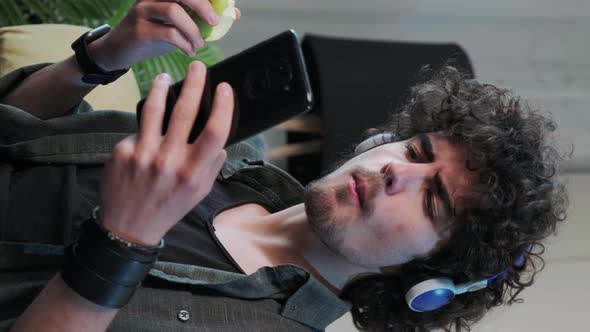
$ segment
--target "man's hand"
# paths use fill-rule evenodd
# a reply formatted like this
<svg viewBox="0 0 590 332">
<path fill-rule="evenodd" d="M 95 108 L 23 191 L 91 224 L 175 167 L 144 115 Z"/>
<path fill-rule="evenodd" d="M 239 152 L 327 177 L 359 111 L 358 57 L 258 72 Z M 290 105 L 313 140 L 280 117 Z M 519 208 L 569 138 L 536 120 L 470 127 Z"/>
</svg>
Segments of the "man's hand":
<svg viewBox="0 0 590 332">
<path fill-rule="evenodd" d="M 154 80 L 145 104 L 139 133 L 128 137 L 115 146 L 112 159 L 107 163 L 101 189 L 101 208 L 102 220 L 106 228 L 124 239 L 141 244 L 156 245 L 166 232 L 208 194 L 227 154 L 223 148 L 229 134 L 233 110 L 233 92 L 228 83 L 220 83 L 216 88 L 211 116 L 199 137 L 191 144 L 186 143 L 197 115 L 205 82 L 206 67 L 201 62 L 192 62 L 190 67 L 179 98 L 174 108 L 166 135 L 161 134 L 166 98 L 170 82 L 169 76 L 162 74 Z"/>
<path fill-rule="evenodd" d="M 107 70 L 127 68 L 140 61 L 167 53 L 177 48 L 190 56 L 194 56 L 196 50 L 204 45 L 198 26 L 178 2 L 182 2 L 192 9 L 198 16 L 211 25 L 217 25 L 218 17 L 208 0 L 138 0 L 130 9 L 121 22 L 109 33 L 89 45 L 89 51 L 97 64 Z M 240 18 L 240 12 L 236 9 L 237 20 Z"/>
</svg>

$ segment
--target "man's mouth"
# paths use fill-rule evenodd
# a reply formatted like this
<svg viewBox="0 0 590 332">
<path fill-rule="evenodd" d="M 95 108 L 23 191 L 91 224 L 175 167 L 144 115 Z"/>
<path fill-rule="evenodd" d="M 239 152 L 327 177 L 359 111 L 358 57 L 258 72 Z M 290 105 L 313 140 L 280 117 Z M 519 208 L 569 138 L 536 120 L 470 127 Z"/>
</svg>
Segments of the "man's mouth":
<svg viewBox="0 0 590 332">
<path fill-rule="evenodd" d="M 364 208 L 365 202 L 366 184 L 364 180 L 356 174 L 353 174 L 352 176 L 354 184 L 353 185 L 354 193 L 358 201 L 361 208 Z"/>
</svg>

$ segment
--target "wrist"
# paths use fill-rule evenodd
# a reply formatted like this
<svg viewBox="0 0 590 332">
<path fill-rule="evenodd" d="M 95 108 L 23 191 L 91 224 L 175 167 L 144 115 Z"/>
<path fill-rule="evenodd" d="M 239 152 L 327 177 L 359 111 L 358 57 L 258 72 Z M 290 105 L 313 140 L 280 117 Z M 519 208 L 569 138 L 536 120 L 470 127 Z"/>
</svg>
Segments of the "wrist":
<svg viewBox="0 0 590 332">
<path fill-rule="evenodd" d="M 144 254 L 152 255 L 158 253 L 164 246 L 164 241 L 163 237 L 155 237 L 157 244 L 152 246 L 151 241 L 145 239 L 155 238 L 152 236 L 141 236 L 133 232 L 128 232 L 120 231 L 123 227 L 116 227 L 121 224 L 112 223 L 108 224 L 110 228 L 105 227 L 103 220 L 103 216 L 101 212 L 100 206 L 96 206 L 91 213 L 91 217 L 92 225 L 95 225 L 94 229 L 97 229 L 110 240 L 119 244 L 119 245 L 131 250 L 135 250 Z M 117 230 L 118 234 L 114 233 L 111 229 Z M 128 240 L 130 239 L 137 239 L 134 241 Z M 131 236 L 127 234 L 132 234 Z"/>
<path fill-rule="evenodd" d="M 82 82 L 82 78 L 84 74 L 81 69 L 77 62 L 75 55 L 73 55 L 67 59 L 59 66 L 64 69 L 67 74 L 63 76 L 67 83 L 85 88 L 89 91 L 97 86 L 97 84 Z"/>
<path fill-rule="evenodd" d="M 129 229 L 121 226 L 116 223 L 100 218 L 98 222 L 102 224 L 104 228 L 120 239 L 143 246 L 147 246 L 151 247 L 159 245 L 161 237 L 155 236 L 151 236 L 148 234 L 138 234 L 137 230 Z"/>
<path fill-rule="evenodd" d="M 90 56 L 97 65 L 106 71 L 111 71 L 125 68 L 122 66 L 118 66 L 113 62 L 114 58 L 113 54 L 109 54 L 107 46 L 105 43 L 109 33 L 108 34 L 94 41 L 87 46 L 89 56 Z"/>
<path fill-rule="evenodd" d="M 107 52 L 114 49 L 112 47 L 108 47 L 107 42 L 109 38 L 104 38 L 111 30 L 107 23 L 85 33 L 73 42 L 71 46 L 75 53 L 75 57 L 80 68 L 83 73 L 82 81 L 86 83 L 107 85 L 113 82 L 123 75 L 128 72 L 129 68 L 114 70 L 106 70 L 110 68 L 117 66 L 117 61 L 112 59 L 113 57 Z"/>
<path fill-rule="evenodd" d="M 122 241 L 118 238 L 113 238 L 111 233 L 98 223 L 96 218 L 98 207 L 93 210 L 91 217 L 82 224 L 82 232 L 80 238 L 75 242 L 66 247 L 65 254 L 66 258 L 61 270 L 61 276 L 64 282 L 73 290 L 84 298 L 98 305 L 111 308 L 120 308 L 127 304 L 155 262 L 164 244 L 163 239 L 158 247 L 144 247 Z"/>
</svg>

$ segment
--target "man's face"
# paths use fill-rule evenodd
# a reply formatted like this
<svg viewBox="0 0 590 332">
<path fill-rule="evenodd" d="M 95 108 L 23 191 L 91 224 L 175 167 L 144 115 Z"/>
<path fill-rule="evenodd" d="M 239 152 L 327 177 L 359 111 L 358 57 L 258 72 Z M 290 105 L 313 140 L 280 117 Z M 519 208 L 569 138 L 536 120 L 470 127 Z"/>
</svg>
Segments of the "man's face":
<svg viewBox="0 0 590 332">
<path fill-rule="evenodd" d="M 465 168 L 466 150 L 463 145 L 451 143 L 441 134 L 426 134 L 403 141 L 381 145 L 354 157 L 330 174 L 309 184 L 305 191 L 305 206 L 310 226 L 319 238 L 333 251 L 341 255 L 352 263 L 368 267 L 382 267 L 403 264 L 415 258 L 426 256 L 442 246 L 450 234 L 455 203 L 468 189 L 475 174 Z M 444 191 L 448 192 L 448 199 L 445 199 Z"/>
</svg>

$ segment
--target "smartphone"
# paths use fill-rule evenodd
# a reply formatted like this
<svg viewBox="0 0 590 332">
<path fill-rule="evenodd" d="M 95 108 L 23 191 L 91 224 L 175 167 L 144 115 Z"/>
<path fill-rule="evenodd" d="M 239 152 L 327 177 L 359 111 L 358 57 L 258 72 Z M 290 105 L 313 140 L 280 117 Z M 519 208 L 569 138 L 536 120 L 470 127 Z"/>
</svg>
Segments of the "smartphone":
<svg viewBox="0 0 590 332">
<path fill-rule="evenodd" d="M 288 30 L 226 59 L 208 68 L 204 90 L 199 111 L 189 138 L 191 144 L 203 129 L 210 115 L 215 88 L 220 82 L 227 82 L 232 86 L 234 94 L 234 110 L 230 133 L 226 146 L 230 145 L 257 134 L 292 117 L 310 111 L 313 106 L 313 95 L 299 40 L 294 30 Z M 179 96 L 184 80 L 172 85 L 168 93 L 162 133 L 165 135 L 174 105 Z M 137 117 L 140 124 L 145 98 L 137 104 Z"/>
</svg>

